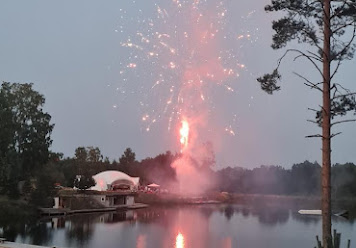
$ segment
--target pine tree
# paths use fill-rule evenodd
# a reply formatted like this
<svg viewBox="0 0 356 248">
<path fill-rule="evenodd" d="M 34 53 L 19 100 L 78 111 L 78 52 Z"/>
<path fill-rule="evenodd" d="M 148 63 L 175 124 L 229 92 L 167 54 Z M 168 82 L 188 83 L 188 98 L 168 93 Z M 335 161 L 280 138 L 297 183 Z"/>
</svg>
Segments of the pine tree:
<svg viewBox="0 0 356 248">
<path fill-rule="evenodd" d="M 322 107 L 314 111 L 316 112 L 316 123 L 322 127 L 322 134 L 312 135 L 307 137 L 318 137 L 322 139 L 322 185 L 323 243 L 323 247 L 330 247 L 331 235 L 331 205 L 330 182 L 331 154 L 331 138 L 340 133 L 331 134 L 331 127 L 337 124 L 356 120 L 343 119 L 332 122 L 336 117 L 344 117 L 350 111 L 355 111 L 356 102 L 355 99 L 355 94 L 347 90 L 340 83 L 333 83 L 333 79 L 343 61 L 352 59 L 355 51 L 355 46 L 354 42 L 356 31 L 356 5 L 355 0 L 272 0 L 270 5 L 265 6 L 266 12 L 283 12 L 285 15 L 277 21 L 273 21 L 272 26 L 275 32 L 272 45 L 272 49 L 280 49 L 286 47 L 289 42 L 289 46 L 295 45 L 295 41 L 301 46 L 297 48 L 288 48 L 285 53 L 278 62 L 277 68 L 270 74 L 267 74 L 257 79 L 263 90 L 270 94 L 280 89 L 278 83 L 281 79 L 279 68 L 284 58 L 289 54 L 295 54 L 294 60 L 304 59 L 310 63 L 319 73 L 321 78 L 321 82 L 313 82 L 302 74 L 294 73 L 301 78 L 307 86 L 313 89 L 319 90 L 323 94 Z"/>
</svg>

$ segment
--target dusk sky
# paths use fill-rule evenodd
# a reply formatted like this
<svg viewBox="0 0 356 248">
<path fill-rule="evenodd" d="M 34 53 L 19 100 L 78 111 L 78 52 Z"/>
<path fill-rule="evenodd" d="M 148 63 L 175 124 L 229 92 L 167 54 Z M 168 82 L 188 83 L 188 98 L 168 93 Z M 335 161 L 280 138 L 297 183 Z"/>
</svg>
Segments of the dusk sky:
<svg viewBox="0 0 356 248">
<path fill-rule="evenodd" d="M 321 141 L 317 139 L 306 139 L 307 135 L 319 133 L 321 129 L 306 120 L 314 118 L 314 113 L 307 108 L 318 108 L 321 102 L 321 94 L 306 87 L 293 71 L 319 81 L 315 70 L 304 59 L 292 63 L 293 57 L 289 56 L 281 67 L 282 79 L 282 90 L 270 96 L 261 90 L 256 78 L 274 69 L 283 50 L 273 51 L 271 47 L 272 33 L 271 22 L 277 15 L 264 13 L 264 7 L 270 0 L 246 1 L 225 0 L 219 1 L 182 1 L 166 0 L 119 0 L 95 1 L 91 0 L 63 1 L 34 0 L 30 1 L 4 0 L 0 4 L 0 80 L 8 82 L 33 83 L 35 89 L 46 97 L 45 109 L 51 116 L 55 126 L 52 136 L 53 141 L 52 150 L 72 157 L 77 146 L 90 146 L 99 147 L 103 155 L 117 160 L 128 146 L 134 151 L 138 160 L 170 151 L 180 152 L 179 125 L 185 117 L 191 121 L 195 147 L 210 141 L 213 145 L 217 162 L 217 168 L 239 166 L 251 168 L 263 165 L 280 165 L 286 167 L 305 160 L 321 162 Z M 356 162 L 356 123 L 347 123 L 336 127 L 333 132 L 343 132 L 332 140 L 332 163 Z M 335 80 L 355 92 L 355 60 L 344 62 Z"/>
</svg>

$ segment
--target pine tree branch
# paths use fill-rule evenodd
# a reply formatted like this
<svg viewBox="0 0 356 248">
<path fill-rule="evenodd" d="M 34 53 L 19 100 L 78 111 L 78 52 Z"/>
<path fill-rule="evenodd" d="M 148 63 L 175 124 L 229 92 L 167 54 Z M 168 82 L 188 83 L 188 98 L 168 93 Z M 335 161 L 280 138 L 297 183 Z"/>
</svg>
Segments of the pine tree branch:
<svg viewBox="0 0 356 248">
<path fill-rule="evenodd" d="M 307 109 L 315 112 L 319 112 L 319 110 L 311 109 L 313 108 L 309 108 Z"/>
<path fill-rule="evenodd" d="M 333 14 L 333 15 L 330 16 L 330 20 L 331 20 L 336 17 L 338 17 L 338 15 L 342 13 L 342 10 L 346 7 L 344 6 L 348 5 L 347 1 L 339 1 L 343 3 L 341 7 L 338 8 L 339 11 L 335 11 Z"/>
<path fill-rule="evenodd" d="M 351 21 L 353 22 L 350 22 L 340 26 L 334 30 L 331 30 L 331 34 L 333 34 L 341 30 L 342 29 L 343 29 L 350 26 L 354 26 L 354 22 L 356 21 Z"/>
<path fill-rule="evenodd" d="M 293 72 L 295 75 L 301 78 L 307 82 L 305 83 L 303 83 L 307 86 L 313 89 L 316 89 L 320 91 L 321 92 L 323 92 L 321 88 L 317 86 L 320 84 L 321 84 L 323 83 L 318 83 L 316 84 L 312 82 L 303 76 L 295 72 Z"/>
<path fill-rule="evenodd" d="M 332 134 L 330 137 L 330 139 L 331 139 L 338 135 L 342 133 L 343 132 L 339 132 L 335 134 Z"/>
<path fill-rule="evenodd" d="M 307 120 L 307 121 L 312 123 L 315 124 L 319 125 L 320 124 L 316 121 L 312 120 Z"/>
<path fill-rule="evenodd" d="M 338 60 L 337 65 L 334 71 L 330 77 L 330 81 L 331 81 L 337 72 L 341 64 L 342 60 Z"/>
<path fill-rule="evenodd" d="M 295 60 L 299 57 L 303 57 L 310 61 L 314 66 L 320 74 L 322 77 L 323 75 L 323 74 L 321 70 L 315 62 L 316 61 L 313 61 L 311 57 L 305 53 L 297 49 L 288 49 L 282 57 L 285 57 L 286 56 L 288 52 L 295 52 L 301 54 L 294 59 Z"/>
<path fill-rule="evenodd" d="M 330 100 L 334 100 L 340 98 L 349 96 L 354 95 L 356 95 L 356 92 L 351 92 L 349 93 L 335 96 Z"/>
<path fill-rule="evenodd" d="M 315 134 L 317 135 L 310 135 L 304 137 L 306 138 L 323 138 L 323 136 L 319 134 Z"/>
<path fill-rule="evenodd" d="M 319 55 L 308 50 L 306 51 L 311 55 L 313 55 L 311 57 L 316 60 L 320 62 L 322 62 L 322 59 Z"/>
<path fill-rule="evenodd" d="M 330 124 L 331 127 L 335 125 L 345 123 L 352 122 L 356 122 L 356 119 L 347 119 L 349 120 L 344 120 L 335 122 Z"/>
<path fill-rule="evenodd" d="M 350 48 L 353 43 L 354 40 L 356 36 L 356 23 L 352 26 L 354 26 L 353 31 L 353 33 L 349 41 L 346 45 L 344 45 L 343 49 L 334 55 L 334 56 L 335 57 L 331 59 L 333 60 L 332 61 L 336 60 L 334 58 L 337 58 L 343 54 Z M 341 56 L 338 60 L 338 64 L 331 77 L 332 78 L 336 73 L 340 65 L 342 60 L 343 60 Z"/>
</svg>

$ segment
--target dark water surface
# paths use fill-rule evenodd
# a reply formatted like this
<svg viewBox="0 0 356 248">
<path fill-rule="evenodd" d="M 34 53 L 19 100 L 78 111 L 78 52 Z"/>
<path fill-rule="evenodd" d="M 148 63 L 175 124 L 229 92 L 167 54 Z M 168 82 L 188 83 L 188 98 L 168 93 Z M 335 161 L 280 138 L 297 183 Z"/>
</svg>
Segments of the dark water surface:
<svg viewBox="0 0 356 248">
<path fill-rule="evenodd" d="M 321 216 L 303 216 L 294 211 L 271 208 L 255 208 L 237 205 L 199 205 L 200 206 L 152 207 L 133 211 L 99 214 L 90 214 L 70 216 L 65 218 L 42 219 L 26 225 L 17 223 L 0 228 L 0 235 L 17 242 L 41 245 L 67 247 L 109 248 L 114 247 L 156 248 L 165 247 L 183 248 L 217 247 L 221 248 L 240 247 L 312 247 L 316 245 L 315 236 L 321 234 Z M 351 247 L 355 247 L 356 241 L 356 224 L 354 220 L 348 220 L 341 217 L 334 217 L 332 226 L 342 233 L 342 247 L 346 247 L 347 239 L 351 239 Z"/>
</svg>

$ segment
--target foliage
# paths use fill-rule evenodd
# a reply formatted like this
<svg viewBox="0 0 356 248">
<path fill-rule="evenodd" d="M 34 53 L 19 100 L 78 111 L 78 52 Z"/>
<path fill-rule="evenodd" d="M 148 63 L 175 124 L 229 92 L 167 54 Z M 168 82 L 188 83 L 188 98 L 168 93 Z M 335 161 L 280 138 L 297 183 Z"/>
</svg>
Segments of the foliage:
<svg viewBox="0 0 356 248">
<path fill-rule="evenodd" d="M 286 47 L 289 43 L 293 48 L 288 49 L 278 62 L 278 66 L 269 75 L 268 73 L 257 79 L 264 91 L 271 94 L 280 89 L 278 83 L 281 79 L 279 68 L 283 59 L 287 54 L 292 53 L 296 54 L 294 60 L 303 59 L 311 63 L 319 73 L 322 79 L 324 77 L 321 67 L 321 65 L 324 60 L 324 53 L 320 44 L 324 43 L 324 22 L 323 1 L 303 0 L 294 1 L 284 0 L 274 0 L 264 8 L 268 12 L 282 12 L 286 14 L 278 20 L 272 22 L 272 27 L 275 32 L 273 36 L 272 49 L 280 49 Z M 356 30 L 356 1 L 342 0 L 331 1 L 330 32 L 331 41 L 330 46 L 331 51 L 328 63 L 334 70 L 329 78 L 333 79 L 343 61 L 352 59 L 354 55 L 356 46 L 353 41 L 354 41 Z M 347 112 L 356 110 L 356 103 L 354 95 L 338 83 L 330 84 L 330 90 L 332 91 L 331 104 L 331 118 L 341 117 L 345 116 Z M 311 88 L 323 91 L 322 87 L 320 87 L 323 82 L 313 82 L 298 73 L 294 73 L 298 76 Z M 318 110 L 315 110 L 316 123 L 321 125 L 322 121 L 322 107 Z M 295 41 L 300 44 L 305 45 L 298 49 Z"/>
<path fill-rule="evenodd" d="M 75 151 L 75 159 L 80 162 L 85 162 L 87 161 L 88 153 L 87 149 L 84 147 L 78 147 Z"/>
<path fill-rule="evenodd" d="M 79 175 L 74 182 L 74 186 L 79 189 L 81 190 L 85 190 L 96 185 L 96 183 L 92 176 L 91 176 Z"/>
<path fill-rule="evenodd" d="M 136 156 L 134 152 L 133 152 L 131 148 L 127 148 L 124 152 L 122 156 L 120 157 L 119 161 L 120 165 L 122 165 L 123 166 L 132 164 L 136 161 L 135 156 Z"/>
<path fill-rule="evenodd" d="M 265 194 L 288 195 L 318 195 L 320 192 L 320 166 L 316 163 L 311 163 L 308 161 L 298 164 L 294 164 L 290 170 L 286 169 L 280 166 L 262 166 L 258 168 L 250 169 L 246 169 L 237 167 L 233 168 L 229 167 L 221 170 L 217 172 L 219 180 L 218 184 L 220 191 L 224 191 L 236 193 L 253 194 Z"/>
<path fill-rule="evenodd" d="M 354 197 L 356 194 L 356 167 L 354 164 L 350 163 L 345 163 L 347 164 L 335 164 L 332 168 L 332 175 L 331 179 L 332 185 L 332 194 L 337 198 L 350 197 Z"/>
<path fill-rule="evenodd" d="M 42 169 L 49 159 L 49 148 L 52 142 L 50 135 L 53 129 L 54 125 L 50 123 L 51 117 L 49 114 L 43 111 L 43 106 L 45 102 L 45 97 L 32 88 L 33 84 L 24 84 L 3 82 L 0 89 L 0 183 L 0 187 L 4 187 L 6 192 L 11 195 L 15 196 L 17 189 L 17 183 L 27 177 L 32 176 Z"/>
<path fill-rule="evenodd" d="M 294 60 L 302 58 L 309 62 L 319 73 L 321 78 L 321 82 L 314 82 L 302 75 L 295 72 L 296 75 L 303 79 L 306 85 L 313 89 L 319 90 L 322 94 L 322 105 L 318 110 L 314 109 L 316 113 L 316 121 L 311 121 L 319 124 L 322 128 L 322 134 L 311 135 L 307 137 L 317 137 L 322 138 L 322 161 L 323 165 L 322 170 L 323 175 L 322 180 L 322 223 L 323 243 L 325 248 L 331 239 L 331 197 L 330 184 L 331 178 L 330 174 L 331 162 L 331 138 L 338 134 L 331 134 L 331 127 L 337 124 L 356 120 L 342 120 L 331 122 L 335 117 L 344 117 L 348 111 L 356 110 L 356 103 L 354 93 L 347 90 L 339 84 L 332 82 L 342 62 L 353 58 L 356 46 L 354 42 L 356 35 L 356 4 L 354 0 L 272 0 L 270 5 L 265 6 L 266 12 L 276 11 L 285 13 L 278 21 L 273 21 L 272 26 L 275 32 L 272 45 L 272 49 L 279 49 L 284 47 L 293 41 L 303 45 L 301 49 L 293 48 L 288 49 L 280 59 L 277 67 L 272 74 L 267 74 L 256 80 L 261 84 L 261 88 L 271 95 L 274 90 L 278 90 L 277 80 L 281 78 L 278 70 L 282 60 L 288 53 L 296 53 Z"/>
<path fill-rule="evenodd" d="M 88 149 L 88 161 L 93 163 L 102 161 L 103 157 L 101 154 L 101 152 L 99 148 L 97 147 L 93 148 L 95 147 L 90 147 L 86 148 Z"/>
</svg>

